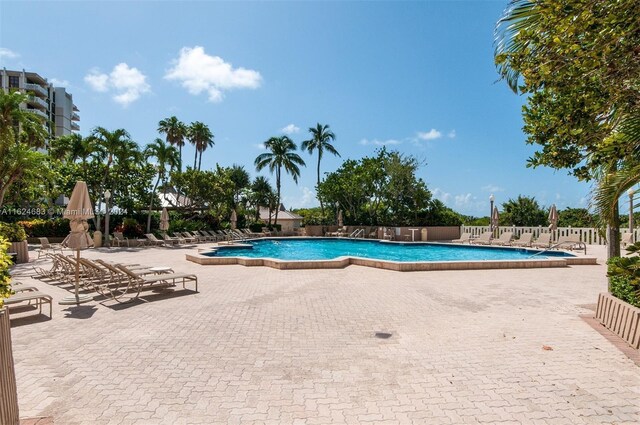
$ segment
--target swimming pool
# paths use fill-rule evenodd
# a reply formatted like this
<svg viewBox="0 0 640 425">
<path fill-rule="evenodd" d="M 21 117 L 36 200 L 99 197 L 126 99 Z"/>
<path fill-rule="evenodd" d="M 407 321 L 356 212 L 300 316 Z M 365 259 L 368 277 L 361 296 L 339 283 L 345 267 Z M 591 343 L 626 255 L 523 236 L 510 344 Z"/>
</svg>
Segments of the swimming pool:
<svg viewBox="0 0 640 425">
<path fill-rule="evenodd" d="M 231 257 L 264 258 L 292 261 L 307 260 L 331 260 L 343 257 L 354 257 L 396 262 L 455 261 L 520 260 L 531 259 L 533 255 L 539 259 L 554 257 L 573 257 L 573 255 L 563 252 L 546 252 L 536 256 L 540 251 L 520 248 L 495 247 L 424 243 L 391 243 L 371 240 L 331 239 L 322 238 L 304 239 L 264 239 L 246 242 L 238 246 L 221 246 L 202 255 L 213 257 Z"/>
<path fill-rule="evenodd" d="M 403 243 L 368 240 L 292 237 L 294 238 L 269 238 L 253 240 L 238 244 L 216 246 L 207 251 L 200 250 L 196 253 L 186 253 L 186 259 L 197 264 L 222 266 L 226 265 L 261 266 L 283 270 L 306 269 L 333 269 L 356 265 L 396 271 L 417 271 L 530 268 L 565 267 L 573 265 L 597 264 L 597 257 L 577 256 L 562 251 L 544 252 L 528 249 L 517 248 L 458 245 L 438 243 Z"/>
</svg>

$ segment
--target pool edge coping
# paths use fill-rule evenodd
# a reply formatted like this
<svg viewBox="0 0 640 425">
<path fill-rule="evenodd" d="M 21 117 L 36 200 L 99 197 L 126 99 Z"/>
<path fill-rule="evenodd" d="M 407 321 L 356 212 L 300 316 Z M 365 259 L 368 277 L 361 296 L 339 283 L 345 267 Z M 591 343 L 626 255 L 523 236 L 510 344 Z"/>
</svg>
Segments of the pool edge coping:
<svg viewBox="0 0 640 425">
<path fill-rule="evenodd" d="M 214 257 L 206 256 L 198 252 L 197 254 L 186 254 L 186 260 L 202 265 L 241 265 L 247 267 L 268 267 L 280 270 L 313 269 L 339 269 L 354 265 L 397 271 L 465 270 L 542 268 L 567 267 L 573 265 L 597 265 L 597 258 L 590 256 L 580 256 L 564 257 L 537 259 L 533 258 L 521 260 L 492 260 L 458 261 L 418 262 L 399 262 L 387 260 L 371 259 L 359 257 L 344 256 L 329 260 L 283 260 L 272 258 L 228 257 Z"/>
</svg>

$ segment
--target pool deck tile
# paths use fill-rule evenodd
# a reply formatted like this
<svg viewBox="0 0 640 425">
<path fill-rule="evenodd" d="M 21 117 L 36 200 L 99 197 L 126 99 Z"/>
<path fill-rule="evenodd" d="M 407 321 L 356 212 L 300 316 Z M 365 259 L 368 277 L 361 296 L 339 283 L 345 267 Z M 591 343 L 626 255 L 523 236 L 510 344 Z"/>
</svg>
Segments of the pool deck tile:
<svg viewBox="0 0 640 425">
<path fill-rule="evenodd" d="M 565 424 L 640 424 L 640 368 L 579 316 L 593 314 L 589 307 L 606 288 L 604 247 L 589 247 L 599 264 L 550 268 L 437 271 L 406 273 L 354 265 L 341 269 L 313 270 L 278 270 L 266 267 L 202 266 L 185 260 L 185 253 L 196 254 L 197 250 L 182 248 L 121 248 L 83 251 L 84 257 L 171 267 L 177 272 L 194 272 L 200 277 L 199 293 L 183 289 L 161 293 L 145 293 L 139 302 L 125 305 L 104 301 L 68 307 L 56 303 L 72 289 L 68 285 L 50 284 L 29 278 L 33 265 L 48 266 L 44 260 L 14 268 L 21 280 L 53 296 L 55 302 L 52 321 L 31 311 L 12 311 L 12 332 L 21 416 L 25 418 L 50 417 L 56 425 L 272 424 L 319 423 L 459 424 L 470 423 Z M 392 333 L 389 339 L 375 338 L 375 332 Z"/>
</svg>

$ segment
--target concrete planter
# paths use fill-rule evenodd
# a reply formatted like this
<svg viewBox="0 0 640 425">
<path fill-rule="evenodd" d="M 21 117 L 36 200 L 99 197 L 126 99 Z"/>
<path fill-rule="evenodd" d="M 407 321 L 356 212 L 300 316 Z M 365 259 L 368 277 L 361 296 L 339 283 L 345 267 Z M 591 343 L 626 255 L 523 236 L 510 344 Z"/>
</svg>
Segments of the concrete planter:
<svg viewBox="0 0 640 425">
<path fill-rule="evenodd" d="M 16 262 L 19 263 L 25 263 L 29 262 L 28 244 L 26 240 L 19 242 L 11 242 L 11 245 L 9 249 L 9 252 L 17 253 L 17 257 Z"/>
<path fill-rule="evenodd" d="M 640 308 L 635 307 L 607 293 L 601 293 L 599 296 L 596 311 L 596 318 L 608 329 L 623 339 L 633 348 L 640 349 Z"/>
<path fill-rule="evenodd" d="M 10 322 L 8 309 L 4 308 L 0 310 L 0 424 L 7 425 L 19 425 L 19 413 L 14 365 L 12 351 Z"/>
</svg>

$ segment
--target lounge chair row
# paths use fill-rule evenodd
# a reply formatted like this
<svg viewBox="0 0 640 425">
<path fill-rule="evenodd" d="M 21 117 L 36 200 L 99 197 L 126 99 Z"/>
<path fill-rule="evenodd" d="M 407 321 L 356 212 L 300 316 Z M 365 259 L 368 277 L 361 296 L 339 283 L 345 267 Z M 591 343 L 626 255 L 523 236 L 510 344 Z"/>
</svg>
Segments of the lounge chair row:
<svg viewBox="0 0 640 425">
<path fill-rule="evenodd" d="M 129 302 L 136 299 L 143 290 L 154 289 L 171 286 L 181 282 L 184 289 L 188 283 L 194 283 L 196 293 L 198 289 L 198 280 L 196 275 L 188 273 L 174 273 L 169 267 L 149 267 L 136 264 L 114 264 L 99 259 L 94 261 L 84 258 L 77 259 L 73 257 L 55 253 L 51 255 L 53 262 L 50 270 L 34 267 L 36 273 L 35 277 L 53 283 L 63 283 L 75 286 L 76 272 L 76 267 L 79 271 L 80 285 L 87 291 L 96 292 L 106 297 L 111 298 L 119 302 Z"/>
<path fill-rule="evenodd" d="M 552 242 L 552 233 L 541 233 L 534 242 L 532 233 L 526 232 L 521 234 L 519 239 L 513 241 L 513 232 L 504 232 L 497 238 L 493 238 L 493 232 L 485 232 L 474 239 L 470 233 L 463 233 L 459 239 L 452 240 L 453 243 L 466 243 L 485 245 L 517 246 L 522 247 L 551 248 L 584 249 L 586 253 L 586 244 L 580 240 L 577 235 L 561 236 L 556 243 Z"/>
</svg>

